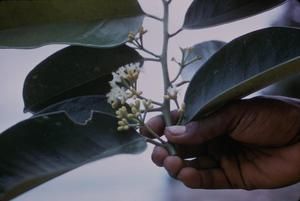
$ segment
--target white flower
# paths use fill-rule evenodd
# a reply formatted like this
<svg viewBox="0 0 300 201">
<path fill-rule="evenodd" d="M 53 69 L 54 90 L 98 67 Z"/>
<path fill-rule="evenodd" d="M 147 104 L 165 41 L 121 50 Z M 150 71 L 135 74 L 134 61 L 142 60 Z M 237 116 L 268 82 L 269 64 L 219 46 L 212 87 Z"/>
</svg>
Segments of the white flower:
<svg viewBox="0 0 300 201">
<path fill-rule="evenodd" d="M 140 72 L 140 63 L 132 63 L 125 66 L 125 67 L 127 71 L 127 73 L 132 72 Z"/>
<path fill-rule="evenodd" d="M 121 83 L 121 76 L 118 74 L 114 72 L 112 72 L 113 78 L 110 82 L 111 87 L 117 86 L 116 85 L 116 83 Z"/>
<path fill-rule="evenodd" d="M 121 83 L 123 79 L 126 80 L 135 81 L 138 77 L 140 70 L 140 63 L 133 63 L 122 66 L 115 72 L 112 72 L 113 78 L 110 82 L 109 82 L 112 88 L 116 87 L 117 85 L 117 83 Z"/>
<path fill-rule="evenodd" d="M 167 95 L 168 95 L 170 99 L 176 99 L 177 98 L 178 90 L 176 87 L 177 86 L 170 86 L 167 90 Z"/>
<path fill-rule="evenodd" d="M 127 88 L 122 87 L 119 87 L 123 84 L 131 84 L 135 81 L 137 80 L 140 70 L 140 63 L 133 63 L 123 66 L 121 66 L 116 72 L 112 72 L 113 79 L 109 82 L 109 83 L 111 87 L 111 91 L 106 95 L 108 99 L 108 102 L 113 105 L 117 105 L 119 103 L 123 104 L 130 98 L 134 95 L 132 92 L 127 91 L 128 86 L 126 85 Z M 128 83 L 121 83 L 124 81 L 128 81 Z"/>
<path fill-rule="evenodd" d="M 116 72 L 120 77 L 125 78 L 126 76 L 126 68 L 123 66 L 121 66 Z"/>
<path fill-rule="evenodd" d="M 120 87 L 116 86 L 115 88 L 114 86 L 111 90 L 106 96 L 108 99 L 108 103 L 112 104 L 119 101 L 124 102 L 127 100 L 128 96 L 128 95 L 125 88 L 124 87 Z"/>
</svg>

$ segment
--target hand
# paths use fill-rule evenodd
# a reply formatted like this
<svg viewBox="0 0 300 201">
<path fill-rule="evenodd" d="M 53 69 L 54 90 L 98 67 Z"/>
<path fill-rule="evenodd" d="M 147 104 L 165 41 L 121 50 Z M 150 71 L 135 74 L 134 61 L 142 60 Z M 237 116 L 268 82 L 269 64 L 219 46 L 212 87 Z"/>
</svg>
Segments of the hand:
<svg viewBox="0 0 300 201">
<path fill-rule="evenodd" d="M 155 117 L 149 120 L 147 124 L 156 132 L 165 135 L 168 140 L 176 145 L 178 149 L 178 156 L 169 156 L 167 151 L 161 147 L 155 147 L 152 156 L 152 160 L 156 165 L 165 167 L 169 174 L 181 181 L 187 186 L 193 188 L 217 189 L 222 188 L 238 188 L 247 189 L 276 188 L 296 183 L 300 181 L 300 105 L 299 100 L 280 97 L 258 97 L 251 99 L 237 101 L 225 107 L 206 118 L 191 122 L 184 126 L 178 126 L 164 127 L 164 123 L 161 117 Z M 173 113 L 173 118 L 176 119 L 179 114 Z M 147 136 L 147 131 L 143 128 L 142 133 Z"/>
</svg>

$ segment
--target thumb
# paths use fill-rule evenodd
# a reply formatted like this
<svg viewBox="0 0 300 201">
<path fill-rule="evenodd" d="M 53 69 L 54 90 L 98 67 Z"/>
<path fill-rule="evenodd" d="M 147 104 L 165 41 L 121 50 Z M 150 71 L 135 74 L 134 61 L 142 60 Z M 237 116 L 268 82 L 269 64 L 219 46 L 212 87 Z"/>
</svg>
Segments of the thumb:
<svg viewBox="0 0 300 201">
<path fill-rule="evenodd" d="M 229 109 L 224 109 L 204 119 L 201 119 L 197 121 L 193 121 L 185 125 L 177 126 L 172 126 L 166 127 L 164 133 L 168 140 L 174 143 L 179 144 L 198 144 L 203 143 L 218 136 L 223 135 L 227 133 L 232 129 L 237 121 L 239 115 L 235 112 Z"/>
</svg>

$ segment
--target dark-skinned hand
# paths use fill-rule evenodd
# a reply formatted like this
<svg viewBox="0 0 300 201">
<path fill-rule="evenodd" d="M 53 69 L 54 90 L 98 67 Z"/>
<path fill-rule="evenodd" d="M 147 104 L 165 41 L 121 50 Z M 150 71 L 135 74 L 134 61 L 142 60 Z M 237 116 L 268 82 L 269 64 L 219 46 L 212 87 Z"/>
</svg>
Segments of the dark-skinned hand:
<svg viewBox="0 0 300 201">
<path fill-rule="evenodd" d="M 147 122 L 147 125 L 160 135 L 165 135 L 169 142 L 173 143 L 176 147 L 178 152 L 177 156 L 170 156 L 166 149 L 158 146 L 154 148 L 152 155 L 152 159 L 155 164 L 166 169 L 171 176 L 181 181 L 187 186 L 191 188 L 216 189 L 228 188 L 249 189 L 255 189 L 276 188 L 293 184 L 300 182 L 300 101 L 297 99 L 292 99 L 284 97 L 257 97 L 250 99 L 236 101 L 226 106 L 205 118 L 193 121 L 183 126 L 175 126 L 165 127 L 164 122 L 161 116 L 154 117 Z M 172 117 L 175 123 L 178 117 L 178 113 L 173 112 Z M 146 129 L 141 129 L 142 134 L 150 136 Z"/>
</svg>

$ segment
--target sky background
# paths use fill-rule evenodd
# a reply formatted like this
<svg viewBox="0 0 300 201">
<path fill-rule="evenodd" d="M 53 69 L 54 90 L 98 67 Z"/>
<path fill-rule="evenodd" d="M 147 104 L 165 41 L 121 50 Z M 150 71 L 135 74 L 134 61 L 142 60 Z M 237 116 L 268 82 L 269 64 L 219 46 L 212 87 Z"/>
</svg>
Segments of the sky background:
<svg viewBox="0 0 300 201">
<path fill-rule="evenodd" d="M 148 150 L 143 154 L 131 156 L 127 155 L 119 155 L 86 165 L 36 188 L 18 197 L 13 201 L 62 201 L 66 200 L 79 201 L 87 200 L 92 201 L 121 201 L 164 201 L 177 199 L 182 201 L 198 200 L 199 196 L 204 200 L 210 201 L 224 200 L 225 196 L 232 201 L 241 199 L 246 200 L 282 200 L 282 195 L 289 196 L 290 200 L 295 200 L 300 197 L 300 185 L 283 189 L 270 191 L 208 191 L 187 189 L 180 184 L 169 179 L 165 171 L 154 166 L 150 161 L 151 145 Z M 25 77 L 31 69 L 48 56 L 66 46 L 60 45 L 51 45 L 31 50 L 24 50 L 4 49 L 0 50 L 0 90 L 2 95 L 0 99 L 0 132 L 31 115 L 23 113 L 22 87 Z M 189 31 L 184 31 L 170 42 L 170 57 L 180 58 L 179 47 L 189 47 L 206 40 L 222 40 L 227 42 L 240 35 L 268 26 L 284 9 L 280 7 L 260 15 L 232 23 L 212 28 Z M 160 78 L 160 68 L 155 64 L 146 62 L 143 72 L 140 78 L 140 84 L 146 96 L 161 99 L 161 93 L 162 82 Z M 148 31 L 145 41 L 145 46 L 156 52 L 160 52 L 162 42 L 160 24 L 152 19 L 146 19 L 144 25 Z M 174 0 L 171 9 L 171 21 L 170 25 L 171 33 L 175 31 L 182 25 L 185 12 L 192 0 Z M 158 16 L 162 14 L 160 0 L 140 0 L 143 9 L 147 12 Z M 170 62 L 172 76 L 176 74 L 176 66 Z M 182 97 L 185 91 L 180 91 Z"/>
</svg>

